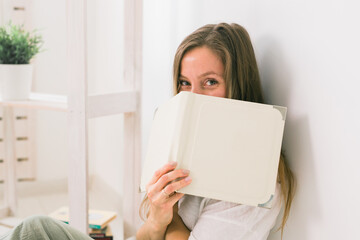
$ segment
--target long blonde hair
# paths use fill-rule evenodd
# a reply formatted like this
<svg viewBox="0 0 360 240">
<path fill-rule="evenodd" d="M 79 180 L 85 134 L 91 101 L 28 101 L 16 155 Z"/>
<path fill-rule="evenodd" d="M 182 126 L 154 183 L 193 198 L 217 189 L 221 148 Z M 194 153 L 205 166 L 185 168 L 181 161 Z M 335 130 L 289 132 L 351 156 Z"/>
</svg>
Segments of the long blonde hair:
<svg viewBox="0 0 360 240">
<path fill-rule="evenodd" d="M 249 35 L 243 27 L 237 24 L 231 24 L 222 23 L 218 24 L 211 24 L 203 26 L 185 38 L 178 48 L 175 55 L 173 66 L 173 78 L 174 94 L 178 94 L 180 87 L 179 82 L 179 78 L 181 71 L 181 61 L 185 54 L 192 49 L 204 46 L 213 51 L 216 55 L 220 57 L 224 66 L 224 76 L 226 88 L 226 95 L 228 98 L 254 102 L 263 103 L 264 101 L 261 87 L 260 78 L 254 51 Z M 284 228 L 289 215 L 292 201 L 294 194 L 294 187 L 295 183 L 293 174 L 286 162 L 283 154 L 281 153 L 278 170 L 278 181 L 281 185 L 282 198 L 284 202 L 284 212 L 280 228 L 282 238 Z M 148 215 L 148 200 L 145 196 L 140 208 L 140 216 Z"/>
</svg>

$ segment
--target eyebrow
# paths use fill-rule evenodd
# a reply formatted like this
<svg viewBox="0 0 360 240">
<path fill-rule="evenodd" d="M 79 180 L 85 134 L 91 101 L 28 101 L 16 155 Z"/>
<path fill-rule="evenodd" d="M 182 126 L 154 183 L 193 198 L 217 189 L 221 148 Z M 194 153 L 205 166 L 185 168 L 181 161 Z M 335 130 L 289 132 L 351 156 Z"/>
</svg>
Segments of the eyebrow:
<svg viewBox="0 0 360 240">
<path fill-rule="evenodd" d="M 213 71 L 210 71 L 206 72 L 200 75 L 199 77 L 203 77 L 209 75 L 214 74 L 218 76 L 222 77 L 222 76 L 218 74 Z M 188 78 L 184 76 L 180 74 L 179 78 Z"/>
</svg>

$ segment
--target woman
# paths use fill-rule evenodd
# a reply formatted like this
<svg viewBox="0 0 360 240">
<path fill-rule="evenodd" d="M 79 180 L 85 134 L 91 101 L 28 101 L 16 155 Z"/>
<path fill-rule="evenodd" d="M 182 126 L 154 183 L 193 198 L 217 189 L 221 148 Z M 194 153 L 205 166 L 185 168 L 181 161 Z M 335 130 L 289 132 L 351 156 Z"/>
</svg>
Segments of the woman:
<svg viewBox="0 0 360 240">
<path fill-rule="evenodd" d="M 149 239 L 204 239 L 208 240 L 213 239 L 266 239 L 280 211 L 280 201 L 284 206 L 284 213 L 280 230 L 283 231 L 291 206 L 294 182 L 292 174 L 281 155 L 278 172 L 278 183 L 272 209 L 267 209 L 236 204 L 193 196 L 186 196 L 176 191 L 190 184 L 189 170 L 181 169 L 175 170 L 176 162 L 170 162 L 154 173 L 153 177 L 147 186 L 147 196 L 144 200 L 140 210 L 146 212 L 146 221 L 138 231 L 136 236 L 138 240 Z M 186 91 L 218 97 L 224 97 L 262 103 L 263 99 L 260 83 L 259 74 L 253 49 L 248 34 L 244 28 L 236 24 L 228 24 L 223 23 L 215 25 L 207 25 L 199 29 L 187 37 L 180 45 L 176 53 L 174 63 L 174 93 Z M 89 237 L 62 223 L 47 217 L 30 217 L 0 239 L 90 239 Z"/>
<path fill-rule="evenodd" d="M 281 208 L 281 201 L 285 207 L 281 225 L 281 234 L 282 234 L 290 209 L 293 196 L 294 182 L 292 173 L 281 155 L 278 172 L 278 184 L 275 195 L 273 208 L 269 209 L 248 206 L 181 194 L 176 191 L 190 184 L 189 171 L 182 169 L 175 170 L 176 163 L 170 162 L 154 173 L 153 177 L 147 186 L 147 195 L 142 204 L 141 211 L 145 213 L 147 218 L 137 233 L 137 240 L 155 239 L 266 239 L 274 225 Z M 263 103 L 263 97 L 260 83 L 260 79 L 254 52 L 249 36 L 244 28 L 236 24 L 221 23 L 216 25 L 207 25 L 197 30 L 186 38 L 179 46 L 175 56 L 173 68 L 174 91 L 175 95 L 181 91 L 189 91 L 200 94 Z"/>
</svg>

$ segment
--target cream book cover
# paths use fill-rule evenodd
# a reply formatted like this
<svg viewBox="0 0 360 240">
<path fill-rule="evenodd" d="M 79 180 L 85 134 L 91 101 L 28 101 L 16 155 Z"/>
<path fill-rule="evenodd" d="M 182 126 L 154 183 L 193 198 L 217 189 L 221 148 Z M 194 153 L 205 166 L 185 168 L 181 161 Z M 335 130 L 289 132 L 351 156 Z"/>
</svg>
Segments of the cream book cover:
<svg viewBox="0 0 360 240">
<path fill-rule="evenodd" d="M 287 108 L 283 107 L 196 94 L 188 92 L 181 92 L 158 108 L 153 120 L 147 151 L 142 173 L 140 191 L 146 191 L 145 187 L 155 171 L 169 161 L 174 161 L 178 163 L 177 168 L 189 169 L 192 179 L 192 184 L 178 191 L 182 193 L 254 206 L 271 207 L 271 200 L 275 192 L 278 167 Z"/>
</svg>

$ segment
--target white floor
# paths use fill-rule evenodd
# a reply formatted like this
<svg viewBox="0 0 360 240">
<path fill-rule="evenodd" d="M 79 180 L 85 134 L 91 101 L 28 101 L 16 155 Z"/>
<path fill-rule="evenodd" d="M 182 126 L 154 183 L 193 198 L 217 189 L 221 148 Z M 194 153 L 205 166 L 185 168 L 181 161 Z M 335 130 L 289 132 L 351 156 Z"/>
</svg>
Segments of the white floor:
<svg viewBox="0 0 360 240">
<path fill-rule="evenodd" d="M 36 183 L 32 182 L 26 183 L 19 183 L 19 188 L 18 192 L 19 196 L 18 201 L 18 211 L 15 217 L 3 219 L 0 219 L 0 236 L 9 229 L 5 225 L 13 225 L 25 218 L 32 215 L 47 215 L 50 213 L 63 206 L 68 206 L 68 195 L 66 189 L 66 181 L 58 181 L 58 182 L 43 184 L 45 183 Z M 110 224 L 115 240 L 123 240 L 123 225 L 121 215 L 121 198 L 105 187 L 97 182 L 90 187 L 89 196 L 89 207 L 93 209 L 116 211 L 118 214 L 117 218 L 110 223 Z M 0 200 L 0 206 L 2 204 Z"/>
</svg>

